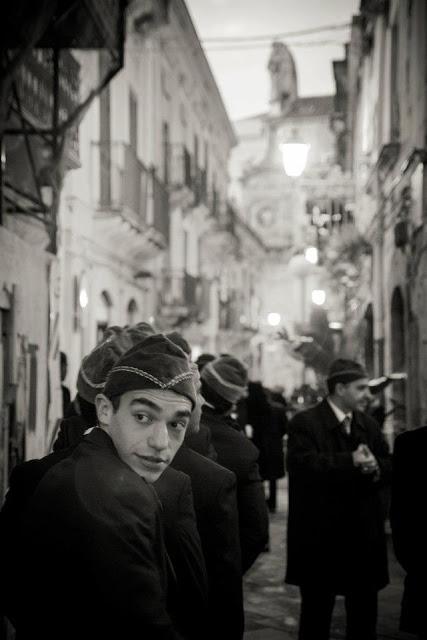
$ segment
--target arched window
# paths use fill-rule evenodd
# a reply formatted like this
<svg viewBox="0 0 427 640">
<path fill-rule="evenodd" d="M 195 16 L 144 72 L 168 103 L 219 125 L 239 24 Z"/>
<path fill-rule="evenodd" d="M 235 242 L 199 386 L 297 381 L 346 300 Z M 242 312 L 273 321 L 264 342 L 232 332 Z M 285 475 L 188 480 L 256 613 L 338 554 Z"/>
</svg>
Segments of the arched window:
<svg viewBox="0 0 427 640">
<path fill-rule="evenodd" d="M 97 342 L 100 342 L 103 338 L 105 330 L 111 323 L 113 303 L 112 299 L 109 293 L 105 290 L 100 293 L 100 298 L 97 305 L 96 322 L 96 334 Z"/>
<path fill-rule="evenodd" d="M 135 300 L 133 298 L 129 301 L 127 309 L 127 324 L 129 325 L 133 325 L 137 323 L 138 321 L 138 306 Z"/>
</svg>

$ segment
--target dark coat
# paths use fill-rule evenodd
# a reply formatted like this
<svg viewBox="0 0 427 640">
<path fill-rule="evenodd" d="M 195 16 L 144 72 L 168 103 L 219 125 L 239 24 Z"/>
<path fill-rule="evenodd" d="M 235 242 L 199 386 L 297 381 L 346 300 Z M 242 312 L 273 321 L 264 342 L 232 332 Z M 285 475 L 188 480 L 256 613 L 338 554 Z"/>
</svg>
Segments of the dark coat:
<svg viewBox="0 0 427 640">
<path fill-rule="evenodd" d="M 407 573 L 401 611 L 401 630 L 413 633 L 427 634 L 427 616 L 425 611 L 427 603 L 427 553 L 426 549 L 427 531 L 427 516 L 426 512 L 427 494 L 427 426 L 403 433 L 396 438 L 394 446 L 391 503 L 390 517 L 392 529 L 393 542 L 397 559 Z"/>
<path fill-rule="evenodd" d="M 328 402 L 324 401 L 312 408 L 296 414 L 290 422 L 288 445 L 289 501 L 287 562 L 286 582 L 299 585 L 324 585 L 338 593 L 343 593 L 355 586 L 377 589 L 384 587 L 388 581 L 387 556 L 382 507 L 380 493 L 382 483 L 388 481 L 390 474 L 390 459 L 387 445 L 377 424 L 365 414 L 356 411 L 353 416 L 351 438 L 342 433 L 339 423 Z M 375 481 L 372 475 L 364 475 L 353 465 L 352 452 L 361 443 L 367 444 L 377 460 L 381 471 L 381 481 Z"/>
<path fill-rule="evenodd" d="M 61 420 L 56 438 L 52 448 L 54 452 L 69 448 L 70 447 L 75 447 L 80 441 L 85 431 L 93 425 L 88 425 L 87 421 L 82 417 L 78 415 L 72 415 Z"/>
<path fill-rule="evenodd" d="M 237 501 L 239 520 L 240 542 L 242 557 L 242 569 L 244 573 L 251 567 L 268 542 L 268 514 L 262 482 L 257 463 L 259 452 L 243 433 L 233 428 L 228 419 L 216 414 L 208 407 L 204 406 L 202 413 L 202 421 L 204 425 L 209 427 L 212 437 L 212 442 L 218 456 L 217 463 L 235 473 L 237 482 Z"/>
<path fill-rule="evenodd" d="M 173 459 L 172 466 L 188 475 L 191 480 L 196 518 L 207 569 L 209 588 L 209 616 L 202 638 L 209 639 L 239 640 L 243 637 L 244 625 L 242 576 L 236 493 L 236 478 L 232 472 L 193 451 L 184 444 Z"/>
<path fill-rule="evenodd" d="M 45 638 L 134 637 L 136 628 L 143 638 L 178 639 L 165 606 L 167 588 L 168 560 L 165 550 L 159 500 L 153 488 L 121 461 L 108 434 L 98 429 L 84 438 L 72 453 L 52 466 L 41 479 L 25 511 L 20 542 L 23 554 L 20 570 L 22 607 L 14 621 L 21 638 Z"/>
<path fill-rule="evenodd" d="M 162 521 L 164 526 L 166 547 L 171 563 L 170 568 L 174 577 L 169 583 L 167 608 L 175 624 L 186 638 L 198 638 L 205 628 L 207 609 L 208 591 L 206 570 L 195 518 L 190 479 L 185 474 L 168 467 L 154 486 L 162 507 Z M 15 557 L 19 551 L 15 551 L 15 542 L 25 510 L 39 483 L 50 468 L 71 454 L 76 446 L 72 446 L 55 452 L 38 460 L 32 460 L 15 467 L 11 475 L 9 488 L 4 505 L 0 513 L 0 531 L 1 549 L 5 551 L 2 566 L 9 579 L 3 579 L 1 584 L 6 587 L 5 592 L 0 599 L 5 613 L 13 619 L 14 602 L 20 602 L 19 581 L 13 589 L 11 583 L 16 577 Z"/>
<path fill-rule="evenodd" d="M 191 481 L 187 474 L 172 468 L 168 467 L 153 485 L 162 505 L 162 519 L 164 527 L 166 548 L 176 577 L 169 586 L 168 599 L 168 610 L 175 624 L 185 638 L 197 640 L 205 633 L 206 621 L 208 614 L 208 581 L 204 557 L 194 511 Z"/>
</svg>

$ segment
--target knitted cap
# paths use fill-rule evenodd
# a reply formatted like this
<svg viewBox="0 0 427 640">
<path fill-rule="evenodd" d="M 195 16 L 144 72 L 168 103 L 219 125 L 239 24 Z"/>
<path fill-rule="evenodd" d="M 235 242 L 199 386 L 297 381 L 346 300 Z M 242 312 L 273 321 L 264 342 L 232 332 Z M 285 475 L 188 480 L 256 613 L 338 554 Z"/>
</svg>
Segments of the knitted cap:
<svg viewBox="0 0 427 640">
<path fill-rule="evenodd" d="M 333 361 L 330 367 L 328 377 L 328 381 L 347 383 L 360 379 L 369 377 L 361 365 L 355 361 L 346 359 L 338 359 Z"/>
<path fill-rule="evenodd" d="M 102 391 L 108 374 L 120 357 L 132 346 L 132 342 L 129 337 L 123 329 L 117 326 L 113 326 L 106 329 L 103 341 L 92 350 L 88 355 L 83 358 L 78 374 L 77 383 L 77 390 L 80 396 L 89 403 L 94 404 L 96 395 Z"/>
<path fill-rule="evenodd" d="M 206 364 L 201 371 L 201 377 L 202 381 L 222 398 L 231 403 L 235 403 L 245 395 L 247 383 L 247 371 L 242 362 L 232 356 L 221 356 Z"/>
<path fill-rule="evenodd" d="M 196 400 L 196 394 L 193 382 L 193 373 L 188 360 L 182 349 L 162 334 L 157 334 L 148 337 L 131 348 L 116 362 L 109 374 L 103 391 L 107 397 L 119 396 L 129 391 L 136 390 L 150 389 L 171 390 L 188 398 L 194 408 Z"/>
<path fill-rule="evenodd" d="M 196 361 L 196 363 L 199 369 L 199 371 L 201 371 L 207 363 L 212 361 L 216 359 L 216 356 L 212 354 L 207 353 L 203 353 L 201 354 L 200 354 Z"/>
</svg>

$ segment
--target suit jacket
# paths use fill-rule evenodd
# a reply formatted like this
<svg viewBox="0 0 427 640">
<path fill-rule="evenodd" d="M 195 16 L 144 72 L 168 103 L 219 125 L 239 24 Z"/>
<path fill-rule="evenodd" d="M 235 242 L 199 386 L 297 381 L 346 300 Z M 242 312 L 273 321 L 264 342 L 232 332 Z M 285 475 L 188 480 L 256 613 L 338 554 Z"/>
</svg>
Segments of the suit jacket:
<svg viewBox="0 0 427 640">
<path fill-rule="evenodd" d="M 401 630 L 417 634 L 427 633 L 427 618 L 425 610 L 427 599 L 427 553 L 426 549 L 427 531 L 427 518 L 425 505 L 427 501 L 427 469 L 426 465 L 427 449 L 427 426 L 402 433 L 397 437 L 394 444 L 392 486 L 390 517 L 394 547 L 397 559 L 407 573 L 401 611 Z"/>
<path fill-rule="evenodd" d="M 257 463 L 259 452 L 243 433 L 233 428 L 225 418 L 216 414 L 205 405 L 202 412 L 202 423 L 209 428 L 212 436 L 212 442 L 218 456 L 217 463 L 235 473 L 237 482 L 237 504 L 239 520 L 240 540 L 242 559 L 242 568 L 243 574 L 251 567 L 268 542 L 268 514 L 262 482 Z"/>
<path fill-rule="evenodd" d="M 173 468 L 182 471 L 190 477 L 192 486 L 195 512 L 207 569 L 209 588 L 209 615 L 204 633 L 201 637 L 208 639 L 240 640 L 243 636 L 244 622 L 241 561 L 236 494 L 236 479 L 233 473 L 193 451 L 184 444 L 177 453 L 172 463 Z"/>
<path fill-rule="evenodd" d="M 286 582 L 293 584 L 326 584 L 338 593 L 343 593 L 355 586 L 364 586 L 375 589 L 383 588 L 388 582 L 387 558 L 382 506 L 380 492 L 381 484 L 389 481 L 391 464 L 387 445 L 377 424 L 362 412 L 354 412 L 350 437 L 344 434 L 337 419 L 328 402 L 324 401 L 312 408 L 296 414 L 290 422 L 288 445 L 289 499 L 287 560 Z M 367 444 L 379 463 L 380 469 L 380 480 L 375 480 L 373 475 L 364 475 L 353 465 L 352 452 L 361 443 Z"/>
<path fill-rule="evenodd" d="M 47 638 L 134 637 L 136 629 L 142 638 L 174 639 L 180 637 L 174 628 L 166 608 L 167 578 L 167 556 L 165 550 L 160 505 L 154 489 L 120 460 L 109 436 L 98 428 L 84 438 L 71 454 L 52 466 L 40 480 L 26 508 L 19 537 L 22 553 L 22 561 L 19 566 L 20 584 L 20 605 L 13 621 L 21 638 L 43 637 Z"/>
</svg>

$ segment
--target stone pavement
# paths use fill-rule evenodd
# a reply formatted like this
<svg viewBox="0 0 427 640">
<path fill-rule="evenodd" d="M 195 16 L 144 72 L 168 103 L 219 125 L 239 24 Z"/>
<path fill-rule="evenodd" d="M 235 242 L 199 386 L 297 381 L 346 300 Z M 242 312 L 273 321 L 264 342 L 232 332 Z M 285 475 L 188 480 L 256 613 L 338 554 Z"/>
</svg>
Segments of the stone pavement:
<svg viewBox="0 0 427 640">
<path fill-rule="evenodd" d="M 279 482 L 278 512 L 270 517 L 270 552 L 262 554 L 245 578 L 245 600 L 246 628 L 244 640 L 295 640 L 297 636 L 299 608 L 299 592 L 297 588 L 284 584 L 285 560 L 285 550 L 287 498 L 287 483 L 285 478 Z M 379 594 L 378 640 L 411 640 L 415 637 L 397 632 L 402 590 L 403 574 L 396 562 L 390 548 L 390 562 L 391 584 Z M 334 613 L 331 640 L 341 640 L 345 638 L 345 616 L 342 598 L 338 598 Z"/>
</svg>

